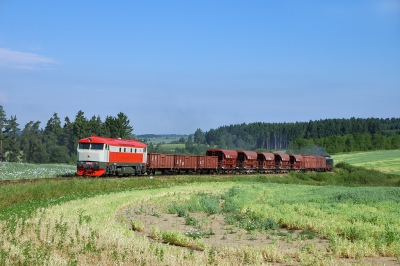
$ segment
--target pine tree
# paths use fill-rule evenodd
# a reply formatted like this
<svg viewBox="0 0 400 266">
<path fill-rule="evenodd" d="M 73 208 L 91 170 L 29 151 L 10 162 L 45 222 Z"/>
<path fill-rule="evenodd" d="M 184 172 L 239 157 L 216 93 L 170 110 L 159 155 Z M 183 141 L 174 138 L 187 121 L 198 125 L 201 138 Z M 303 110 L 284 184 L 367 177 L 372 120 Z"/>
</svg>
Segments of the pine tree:
<svg viewBox="0 0 400 266">
<path fill-rule="evenodd" d="M 42 142 L 41 130 L 39 129 L 40 121 L 35 122 L 31 121 L 26 124 L 24 129 L 21 135 L 21 145 L 23 152 L 23 161 L 30 163 L 45 163 L 49 161 L 49 157 L 46 151 L 46 149 Z"/>
<path fill-rule="evenodd" d="M 20 130 L 18 122 L 17 124 L 17 120 L 16 116 L 11 116 L 11 118 L 6 122 L 5 129 L 4 133 L 5 133 L 5 142 L 4 146 L 8 152 L 7 159 L 8 157 L 8 161 L 13 162 L 19 162 L 20 150 L 19 136 L 18 133 Z"/>
</svg>

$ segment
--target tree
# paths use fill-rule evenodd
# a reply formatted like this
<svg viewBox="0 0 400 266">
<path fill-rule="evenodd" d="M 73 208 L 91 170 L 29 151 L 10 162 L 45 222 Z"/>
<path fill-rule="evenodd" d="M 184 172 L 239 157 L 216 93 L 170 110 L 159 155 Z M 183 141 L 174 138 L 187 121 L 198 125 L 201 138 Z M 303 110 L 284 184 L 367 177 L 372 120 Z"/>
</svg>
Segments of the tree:
<svg viewBox="0 0 400 266">
<path fill-rule="evenodd" d="M 49 156 L 49 161 L 52 163 L 69 163 L 69 158 L 68 147 L 65 143 L 63 132 L 63 128 L 61 126 L 61 121 L 57 114 L 58 113 L 54 113 L 52 118 L 49 119 L 44 130 L 43 138 L 46 145 L 46 150 Z"/>
<path fill-rule="evenodd" d="M 75 120 L 73 124 L 73 135 L 75 142 L 76 144 L 78 140 L 83 138 L 88 137 L 88 122 L 86 118 L 84 116 L 84 112 L 80 110 L 77 114 L 75 118 Z"/>
<path fill-rule="evenodd" d="M 206 139 L 205 138 L 205 137 L 200 128 L 198 129 L 197 129 L 194 135 L 194 142 L 197 144 L 204 144 Z"/>
<path fill-rule="evenodd" d="M 121 112 L 119 113 L 118 113 L 117 117 L 107 116 L 105 122 L 104 121 L 105 126 L 110 133 L 109 137 L 116 138 L 122 138 L 127 139 L 131 137 L 132 135 L 133 127 L 129 124 L 130 122 L 127 116 Z"/>
<path fill-rule="evenodd" d="M 3 159 L 3 139 L 4 141 L 3 130 L 4 130 L 7 119 L 6 118 L 6 114 L 3 108 L 4 107 L 0 105 L 0 161 L 3 161 L 4 157 Z"/>
<path fill-rule="evenodd" d="M 35 122 L 31 121 L 26 124 L 24 129 L 21 135 L 21 145 L 23 152 L 23 161 L 30 163 L 45 163 L 49 161 L 49 158 L 45 147 L 42 142 L 41 130 L 39 129 L 40 121 Z"/>
<path fill-rule="evenodd" d="M 4 133 L 5 133 L 5 147 L 8 152 L 8 161 L 13 162 L 18 162 L 19 160 L 20 150 L 18 131 L 20 131 L 19 124 L 18 125 L 16 116 L 11 116 L 11 117 L 7 122 Z"/>
<path fill-rule="evenodd" d="M 346 140 L 345 141 L 345 150 L 343 151 L 350 152 L 354 151 L 355 147 L 355 143 L 354 138 L 352 134 L 348 134 L 344 136 Z"/>
<path fill-rule="evenodd" d="M 101 120 L 100 116 L 92 116 L 91 120 L 88 121 L 88 131 L 89 135 L 94 135 L 101 136 L 103 132 L 102 131 L 103 124 Z"/>
<path fill-rule="evenodd" d="M 61 137 L 63 130 L 61 126 L 61 121 L 57 114 L 58 113 L 54 113 L 52 117 L 48 121 L 45 128 L 43 133 L 44 137 L 44 142 L 49 146 L 55 145 L 59 144 L 59 141 L 61 141 Z"/>
<path fill-rule="evenodd" d="M 131 137 L 132 132 L 134 127 L 130 126 L 130 122 L 127 116 L 121 112 L 117 114 L 117 123 L 119 131 L 121 138 L 127 138 Z"/>
<path fill-rule="evenodd" d="M 63 132 L 61 136 L 60 137 L 60 145 L 68 148 L 69 155 L 72 161 L 76 162 L 76 147 L 77 143 L 74 141 L 73 130 L 73 124 L 68 117 L 65 117 L 64 120 L 65 122 L 63 128 Z"/>
</svg>

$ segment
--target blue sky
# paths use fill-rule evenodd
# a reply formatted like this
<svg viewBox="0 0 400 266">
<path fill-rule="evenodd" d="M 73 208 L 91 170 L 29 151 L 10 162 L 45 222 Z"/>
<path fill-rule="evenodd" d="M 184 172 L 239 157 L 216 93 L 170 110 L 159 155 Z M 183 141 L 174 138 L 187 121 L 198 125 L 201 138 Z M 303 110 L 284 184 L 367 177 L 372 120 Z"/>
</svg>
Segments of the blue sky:
<svg viewBox="0 0 400 266">
<path fill-rule="evenodd" d="M 0 0 L 0 102 L 9 117 L 15 114 L 21 129 L 30 121 L 40 121 L 43 129 L 55 111 L 62 120 L 67 116 L 73 120 L 80 109 L 89 120 L 94 115 L 105 119 L 107 115 L 114 116 L 121 112 L 127 115 L 136 134 L 153 133 L 176 133 L 189 134 L 200 128 L 204 131 L 224 125 L 258 122 L 296 122 L 332 118 L 368 117 L 387 118 L 400 117 L 400 0 L 331 1 L 99 1 L 26 1 Z"/>
</svg>

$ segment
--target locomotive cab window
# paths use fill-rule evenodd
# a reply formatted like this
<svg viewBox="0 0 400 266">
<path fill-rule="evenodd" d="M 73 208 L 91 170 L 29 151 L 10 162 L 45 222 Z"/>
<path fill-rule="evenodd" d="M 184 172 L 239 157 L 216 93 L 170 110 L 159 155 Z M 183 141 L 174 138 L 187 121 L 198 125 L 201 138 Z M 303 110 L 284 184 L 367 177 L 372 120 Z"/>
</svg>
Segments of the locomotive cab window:
<svg viewBox="0 0 400 266">
<path fill-rule="evenodd" d="M 89 150 L 90 146 L 90 144 L 88 143 L 79 143 L 79 149 L 85 149 Z"/>
<path fill-rule="evenodd" d="M 103 150 L 104 144 L 91 144 L 91 149 L 94 150 Z"/>
</svg>

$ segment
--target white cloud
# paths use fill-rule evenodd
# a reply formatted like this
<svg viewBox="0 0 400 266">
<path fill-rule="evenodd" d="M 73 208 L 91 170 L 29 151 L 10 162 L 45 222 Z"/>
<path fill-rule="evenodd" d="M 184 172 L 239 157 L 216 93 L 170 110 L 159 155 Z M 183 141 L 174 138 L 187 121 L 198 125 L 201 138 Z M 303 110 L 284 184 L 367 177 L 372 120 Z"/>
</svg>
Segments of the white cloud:
<svg viewBox="0 0 400 266">
<path fill-rule="evenodd" d="M 32 53 L 28 53 L 16 51 L 4 48 L 0 48 L 0 67 L 12 68 L 27 69 L 35 69 L 52 64 L 58 63 L 57 61 L 51 58 L 48 58 L 44 56 Z"/>
</svg>

